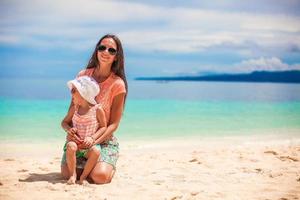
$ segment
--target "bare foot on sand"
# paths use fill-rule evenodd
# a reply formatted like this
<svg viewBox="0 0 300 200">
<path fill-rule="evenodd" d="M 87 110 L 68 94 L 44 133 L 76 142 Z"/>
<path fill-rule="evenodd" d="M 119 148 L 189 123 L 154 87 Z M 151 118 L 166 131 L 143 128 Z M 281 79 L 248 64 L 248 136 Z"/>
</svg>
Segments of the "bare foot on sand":
<svg viewBox="0 0 300 200">
<path fill-rule="evenodd" d="M 67 184 L 71 185 L 76 183 L 76 173 L 75 175 L 71 176 L 67 182 Z"/>
<path fill-rule="evenodd" d="M 89 185 L 88 181 L 86 180 L 82 180 L 84 181 L 79 181 L 79 184 L 85 186 Z"/>
<path fill-rule="evenodd" d="M 80 178 L 79 183 L 81 185 L 87 185 L 88 183 L 86 179 L 84 179 Z"/>
</svg>

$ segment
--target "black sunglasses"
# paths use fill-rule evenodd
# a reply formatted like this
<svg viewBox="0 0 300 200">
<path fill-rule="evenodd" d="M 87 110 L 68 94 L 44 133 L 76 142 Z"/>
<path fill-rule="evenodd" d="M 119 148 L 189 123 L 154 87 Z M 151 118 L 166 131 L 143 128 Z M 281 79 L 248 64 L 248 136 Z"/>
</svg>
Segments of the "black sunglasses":
<svg viewBox="0 0 300 200">
<path fill-rule="evenodd" d="M 103 45 L 99 45 L 97 49 L 98 51 L 102 52 L 106 50 L 107 49 L 109 50 L 107 51 L 111 54 L 109 55 L 116 55 L 117 54 L 117 50 L 113 48 L 107 48 L 107 47 Z"/>
</svg>

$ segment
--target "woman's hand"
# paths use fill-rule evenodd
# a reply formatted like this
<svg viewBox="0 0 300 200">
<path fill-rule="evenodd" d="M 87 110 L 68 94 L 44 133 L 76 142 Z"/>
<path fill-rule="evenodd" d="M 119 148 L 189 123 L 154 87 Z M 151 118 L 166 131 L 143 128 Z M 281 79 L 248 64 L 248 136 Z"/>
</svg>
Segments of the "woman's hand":
<svg viewBox="0 0 300 200">
<path fill-rule="evenodd" d="M 72 141 L 76 143 L 77 144 L 81 144 L 83 141 L 78 137 L 77 133 L 77 129 L 73 127 L 67 130 L 67 141 Z"/>
</svg>

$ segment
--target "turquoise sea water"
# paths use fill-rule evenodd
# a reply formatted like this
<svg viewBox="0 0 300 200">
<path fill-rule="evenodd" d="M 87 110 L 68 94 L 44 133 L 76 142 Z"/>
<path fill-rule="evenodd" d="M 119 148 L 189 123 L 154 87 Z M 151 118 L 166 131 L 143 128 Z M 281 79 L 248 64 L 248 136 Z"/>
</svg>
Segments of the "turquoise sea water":
<svg viewBox="0 0 300 200">
<path fill-rule="evenodd" d="M 300 85 L 294 84 L 243 83 L 199 82 L 157 82 L 129 81 L 129 93 L 123 118 L 116 134 L 119 138 L 136 139 L 147 139 L 164 137 L 193 136 L 226 136 L 276 132 L 277 131 L 292 130 L 300 135 Z M 0 115 L 0 140 L 64 140 L 65 134 L 60 127 L 60 122 L 67 111 L 70 97 L 65 85 L 66 80 L 50 80 L 41 86 L 38 80 L 24 80 L 9 90 L 2 85 L 7 84 L 12 80 L 1 80 Z"/>
</svg>

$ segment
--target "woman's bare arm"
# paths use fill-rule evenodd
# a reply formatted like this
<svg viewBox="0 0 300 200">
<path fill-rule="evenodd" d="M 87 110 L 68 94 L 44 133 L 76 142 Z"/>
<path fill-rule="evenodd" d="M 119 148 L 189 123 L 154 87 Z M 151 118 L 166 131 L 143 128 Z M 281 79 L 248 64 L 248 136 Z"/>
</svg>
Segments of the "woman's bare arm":
<svg viewBox="0 0 300 200">
<path fill-rule="evenodd" d="M 99 129 L 91 136 L 94 142 L 95 143 L 98 138 L 102 135 L 103 135 L 107 128 L 107 122 L 104 110 L 101 108 L 96 110 L 96 115 L 99 125 Z"/>
<path fill-rule="evenodd" d="M 97 139 L 96 138 L 95 144 L 101 144 L 112 136 L 114 131 L 117 130 L 118 127 L 121 119 L 124 107 L 125 93 L 122 93 L 114 97 L 111 109 L 110 116 L 110 120 L 109 120 L 107 128 L 103 134 Z"/>
</svg>

